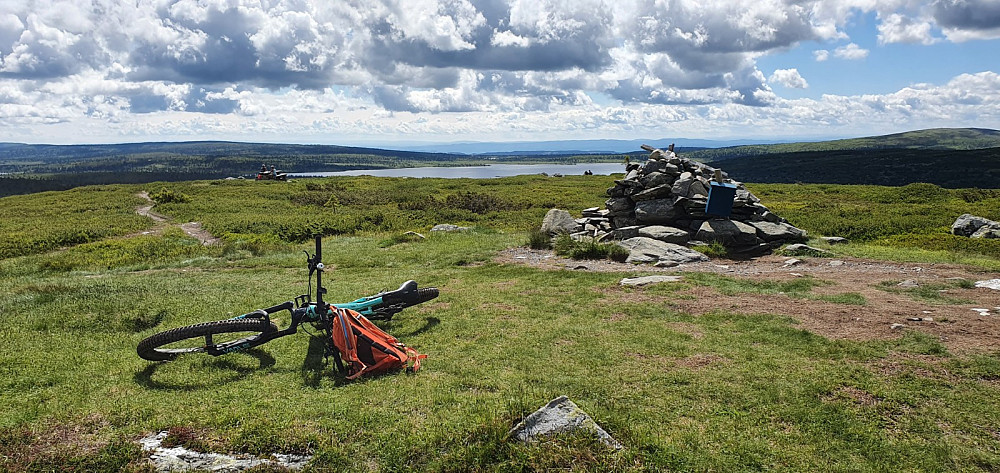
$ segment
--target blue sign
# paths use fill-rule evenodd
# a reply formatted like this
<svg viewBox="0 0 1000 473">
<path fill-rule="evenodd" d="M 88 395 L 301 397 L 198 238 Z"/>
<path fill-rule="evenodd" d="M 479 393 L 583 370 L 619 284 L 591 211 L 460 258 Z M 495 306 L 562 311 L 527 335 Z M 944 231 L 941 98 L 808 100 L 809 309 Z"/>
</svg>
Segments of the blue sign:
<svg viewBox="0 0 1000 473">
<path fill-rule="evenodd" d="M 735 197 L 737 185 L 729 183 L 723 183 L 712 181 L 710 185 L 709 193 L 705 211 L 708 214 L 723 217 L 730 217 Z"/>
</svg>

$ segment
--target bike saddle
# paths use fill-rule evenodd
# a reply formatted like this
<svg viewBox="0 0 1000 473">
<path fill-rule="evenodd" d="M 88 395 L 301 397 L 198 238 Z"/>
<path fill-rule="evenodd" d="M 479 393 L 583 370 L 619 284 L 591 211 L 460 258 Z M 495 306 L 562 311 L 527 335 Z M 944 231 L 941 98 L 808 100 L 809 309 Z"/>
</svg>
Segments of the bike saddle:
<svg viewBox="0 0 1000 473">
<path fill-rule="evenodd" d="M 399 289 L 381 294 L 383 303 L 389 304 L 393 304 L 405 302 L 410 302 L 417 297 L 417 292 L 418 284 L 413 280 L 408 280 L 401 285 Z"/>
</svg>

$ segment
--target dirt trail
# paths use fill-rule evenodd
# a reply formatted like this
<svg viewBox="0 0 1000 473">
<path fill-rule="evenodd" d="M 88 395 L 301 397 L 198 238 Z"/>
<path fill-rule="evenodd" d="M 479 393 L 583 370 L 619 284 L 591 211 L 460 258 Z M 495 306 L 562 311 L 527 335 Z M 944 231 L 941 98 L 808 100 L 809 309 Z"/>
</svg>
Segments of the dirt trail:
<svg viewBox="0 0 1000 473">
<path fill-rule="evenodd" d="M 786 315 L 798 321 L 800 327 L 831 339 L 892 339 L 902 336 L 908 329 L 934 336 L 953 353 L 990 352 L 1000 350 L 1000 291 L 983 288 L 959 287 L 960 280 L 973 281 L 1000 278 L 998 274 L 958 265 L 917 263 L 900 263 L 849 258 L 798 258 L 802 262 L 786 266 L 787 257 L 771 255 L 744 261 L 715 259 L 709 262 L 683 265 L 673 268 L 657 268 L 605 261 L 576 261 L 555 256 L 549 251 L 514 248 L 501 252 L 496 261 L 503 263 L 523 264 L 549 270 L 607 271 L 641 274 L 688 272 L 711 272 L 742 279 L 784 281 L 810 276 L 826 283 L 809 292 L 812 297 L 832 297 L 852 293 L 864 297 L 865 305 L 852 305 L 808 298 L 797 298 L 782 294 L 723 294 L 711 287 L 692 285 L 671 296 L 646 294 L 642 291 L 611 290 L 605 297 L 612 305 L 620 301 L 648 300 L 677 310 L 697 315 L 719 310 L 748 314 L 764 313 Z M 919 288 L 936 296 L 934 300 L 922 299 L 914 293 Z M 988 315 L 982 315 L 974 309 L 989 309 Z M 903 280 L 916 289 L 898 286 Z M 613 317 L 624 318 L 628 314 L 617 314 Z"/>
<path fill-rule="evenodd" d="M 201 222 L 189 222 L 178 225 L 169 223 L 169 219 L 164 215 L 151 211 L 155 204 L 150 197 L 147 191 L 142 191 L 135 195 L 148 201 L 148 205 L 137 206 L 135 210 L 138 215 L 148 217 L 154 220 L 155 224 L 153 228 L 131 236 L 139 235 L 160 234 L 167 228 L 177 226 L 188 235 L 199 240 L 204 245 L 211 245 L 216 243 L 220 240 L 214 236 L 203 228 Z"/>
</svg>

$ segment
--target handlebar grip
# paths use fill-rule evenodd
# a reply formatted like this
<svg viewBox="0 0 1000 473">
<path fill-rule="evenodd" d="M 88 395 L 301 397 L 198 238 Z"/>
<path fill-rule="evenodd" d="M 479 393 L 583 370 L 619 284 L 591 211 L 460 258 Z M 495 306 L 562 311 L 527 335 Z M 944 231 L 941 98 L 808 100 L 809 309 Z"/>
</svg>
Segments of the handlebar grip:
<svg viewBox="0 0 1000 473">
<path fill-rule="evenodd" d="M 283 310 L 289 310 L 294 307 L 294 303 L 291 301 L 287 301 L 283 303 L 272 307 L 261 309 L 268 314 L 271 314 Z"/>
</svg>

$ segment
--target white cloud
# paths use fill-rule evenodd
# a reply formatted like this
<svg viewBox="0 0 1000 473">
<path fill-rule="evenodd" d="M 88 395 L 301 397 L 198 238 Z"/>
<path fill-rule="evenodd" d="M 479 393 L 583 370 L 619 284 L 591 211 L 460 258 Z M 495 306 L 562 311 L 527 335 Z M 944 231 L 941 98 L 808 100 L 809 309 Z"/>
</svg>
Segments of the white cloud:
<svg viewBox="0 0 1000 473">
<path fill-rule="evenodd" d="M 795 67 L 790 69 L 781 69 L 775 70 L 768 80 L 770 82 L 779 84 L 789 88 L 796 88 L 801 89 L 808 88 L 808 84 Z"/>
<path fill-rule="evenodd" d="M 684 122 L 689 131 L 710 133 L 771 123 L 777 130 L 793 121 L 850 126 L 826 111 L 845 103 L 891 114 L 905 109 L 896 97 L 825 98 L 814 103 L 784 100 L 768 83 L 794 89 L 809 87 L 796 68 L 776 69 L 767 80 L 758 67 L 758 58 L 822 41 L 843 47 L 813 50 L 815 60 L 866 58 L 869 52 L 850 40 L 846 31 L 863 15 L 875 13 L 880 45 L 903 42 L 916 44 L 1000 37 L 1000 8 L 995 0 L 844 0 L 835 2 L 816 0 L 378 0 L 237 2 L 232 0 L 121 1 L 6 1 L 0 22 L 0 141 L 18 134 L 32 141 L 80 125 L 74 137 L 104 134 L 181 133 L 196 136 L 253 131 L 301 136 L 323 136 L 320 130 L 356 133 L 495 133 L 502 138 L 538 132 L 588 133 L 594 130 L 625 134 L 651 128 L 659 121 Z M 978 109 L 982 94 L 967 90 L 948 96 L 963 103 L 951 116 Z M 945 87 L 914 88 L 915 100 L 925 102 Z"/>
<path fill-rule="evenodd" d="M 851 60 L 858 60 L 866 58 L 869 54 L 869 50 L 861 48 L 861 47 L 854 43 L 850 43 L 846 45 L 836 48 L 833 52 L 834 56 L 842 59 Z"/>
<path fill-rule="evenodd" d="M 897 13 L 892 13 L 883 19 L 877 26 L 878 32 L 878 39 L 880 44 L 897 43 L 918 43 L 927 45 L 935 43 L 938 39 L 933 36 L 931 29 L 932 27 L 930 22 L 916 20 Z"/>
</svg>

